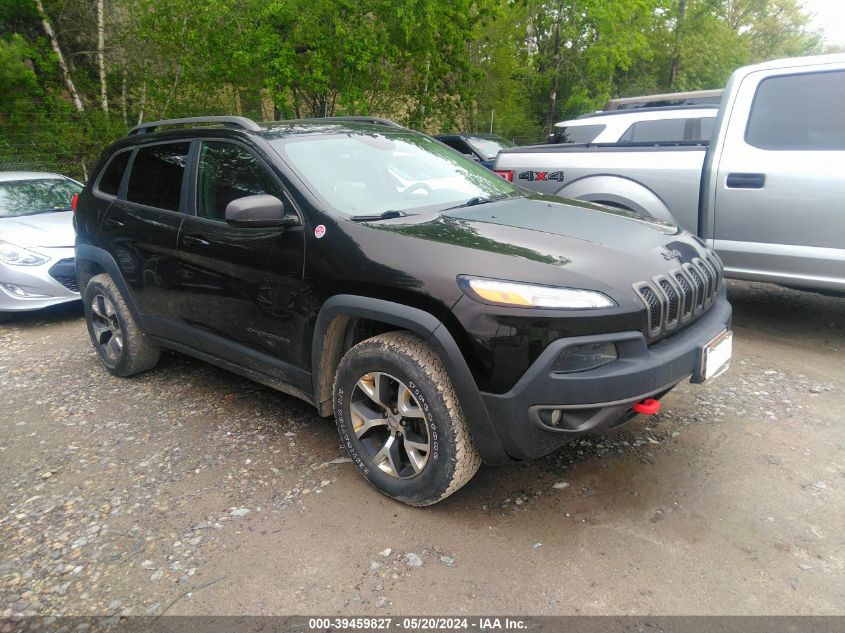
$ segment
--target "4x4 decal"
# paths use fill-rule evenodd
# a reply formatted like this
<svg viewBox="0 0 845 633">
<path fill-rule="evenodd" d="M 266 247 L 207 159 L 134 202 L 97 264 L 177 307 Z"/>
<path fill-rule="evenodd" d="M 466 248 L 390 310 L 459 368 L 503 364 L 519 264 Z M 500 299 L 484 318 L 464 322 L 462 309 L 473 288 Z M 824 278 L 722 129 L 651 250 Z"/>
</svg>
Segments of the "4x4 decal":
<svg viewBox="0 0 845 633">
<path fill-rule="evenodd" d="M 542 171 L 526 171 L 518 173 L 518 179 L 532 181 L 553 181 L 563 182 L 564 178 L 564 171 L 558 171 L 550 172 Z"/>
</svg>

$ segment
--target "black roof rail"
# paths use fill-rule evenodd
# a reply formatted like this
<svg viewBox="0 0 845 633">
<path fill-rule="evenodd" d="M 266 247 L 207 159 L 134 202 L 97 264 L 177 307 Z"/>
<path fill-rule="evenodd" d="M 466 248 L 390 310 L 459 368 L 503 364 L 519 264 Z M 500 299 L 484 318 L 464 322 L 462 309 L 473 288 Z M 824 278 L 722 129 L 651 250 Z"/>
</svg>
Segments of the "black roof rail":
<svg viewBox="0 0 845 633">
<path fill-rule="evenodd" d="M 305 120 L 347 122 L 368 123 L 378 125 L 382 125 L 395 128 L 403 129 L 405 127 L 391 120 L 384 118 L 360 115 L 351 115 L 349 116 L 317 117 Z"/>
<path fill-rule="evenodd" d="M 205 116 L 201 117 L 193 117 L 162 120 L 149 122 L 140 124 L 134 127 L 129 131 L 128 136 L 145 134 L 154 132 L 158 127 L 169 125 L 206 124 L 221 124 L 228 128 L 241 129 L 249 131 L 257 131 L 261 129 L 255 122 L 245 117 L 237 116 Z"/>
</svg>

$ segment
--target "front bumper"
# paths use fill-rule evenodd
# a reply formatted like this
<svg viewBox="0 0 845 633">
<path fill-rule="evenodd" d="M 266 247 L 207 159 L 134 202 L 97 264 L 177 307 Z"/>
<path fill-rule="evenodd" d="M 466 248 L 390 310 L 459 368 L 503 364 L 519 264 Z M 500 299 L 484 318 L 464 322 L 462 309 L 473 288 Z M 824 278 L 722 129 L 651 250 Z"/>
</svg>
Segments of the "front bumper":
<svg viewBox="0 0 845 633">
<path fill-rule="evenodd" d="M 50 258 L 47 262 L 38 266 L 13 266 L 0 262 L 0 312 L 14 312 L 35 310 L 66 302 L 80 300 L 80 295 L 77 291 L 74 254 L 74 247 L 64 248 L 29 248 Z M 14 292 L 9 286 L 15 286 L 20 291 Z M 26 294 L 20 297 L 21 292 Z"/>
<path fill-rule="evenodd" d="M 633 404 L 649 397 L 659 398 L 688 377 L 693 382 L 702 382 L 701 363 L 703 347 L 717 335 L 731 325 L 731 308 L 723 285 L 717 299 L 706 313 L 685 328 L 649 346 L 641 332 L 626 332 L 559 339 L 550 344 L 513 387 L 504 394 L 481 393 L 492 423 L 506 453 L 514 459 L 523 460 L 537 458 L 552 451 L 578 436 L 618 426 L 635 415 L 631 408 Z M 616 361 L 591 371 L 563 374 L 553 372 L 552 368 L 560 353 L 568 346 L 595 342 L 612 342 L 616 344 L 619 357 Z"/>
</svg>

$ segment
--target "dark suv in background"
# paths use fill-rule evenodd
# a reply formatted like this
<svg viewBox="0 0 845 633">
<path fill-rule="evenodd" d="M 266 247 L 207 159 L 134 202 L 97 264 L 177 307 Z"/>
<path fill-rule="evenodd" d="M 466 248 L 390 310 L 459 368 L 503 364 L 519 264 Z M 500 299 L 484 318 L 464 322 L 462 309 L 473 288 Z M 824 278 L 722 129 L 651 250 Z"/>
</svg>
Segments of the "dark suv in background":
<svg viewBox="0 0 845 633">
<path fill-rule="evenodd" d="M 526 193 L 433 139 L 382 120 L 328 119 L 258 124 L 238 116 L 147 122 L 106 149 L 76 203 L 76 263 L 89 334 L 103 364 L 116 375 L 127 376 L 155 367 L 161 348 L 187 353 L 312 403 L 322 417 L 334 415 L 342 441 L 361 473 L 381 492 L 412 505 L 430 505 L 456 491 L 472 477 L 482 460 L 492 464 L 538 458 L 577 436 L 619 425 L 638 413 L 656 412 L 659 398 L 682 380 L 703 381 L 725 370 L 730 359 L 730 315 L 718 257 L 694 236 L 672 225 L 614 209 Z M 157 132 L 165 123 L 193 127 Z"/>
</svg>

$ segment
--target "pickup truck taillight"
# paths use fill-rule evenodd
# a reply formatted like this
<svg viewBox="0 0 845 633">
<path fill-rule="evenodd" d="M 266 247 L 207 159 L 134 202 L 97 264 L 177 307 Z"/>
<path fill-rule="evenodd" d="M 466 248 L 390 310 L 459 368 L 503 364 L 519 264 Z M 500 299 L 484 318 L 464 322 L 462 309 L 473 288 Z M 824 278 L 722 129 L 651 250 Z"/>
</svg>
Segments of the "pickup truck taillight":
<svg viewBox="0 0 845 633">
<path fill-rule="evenodd" d="M 72 212 L 75 214 L 79 197 L 78 194 L 73 194 L 72 198 L 71 199 L 71 204 L 70 204 Z"/>
<path fill-rule="evenodd" d="M 493 170 L 494 174 L 495 173 L 504 179 L 509 182 L 513 182 L 513 171 L 509 170 Z"/>
</svg>

